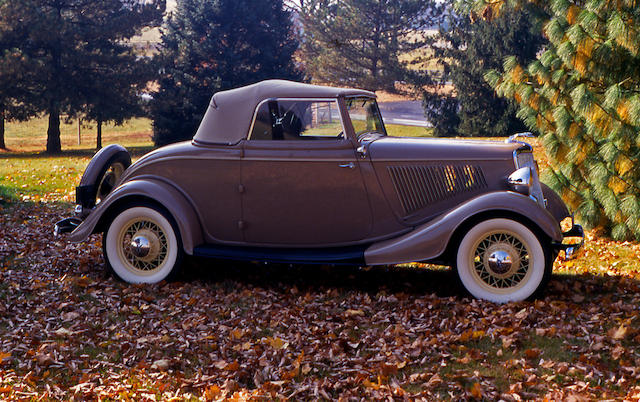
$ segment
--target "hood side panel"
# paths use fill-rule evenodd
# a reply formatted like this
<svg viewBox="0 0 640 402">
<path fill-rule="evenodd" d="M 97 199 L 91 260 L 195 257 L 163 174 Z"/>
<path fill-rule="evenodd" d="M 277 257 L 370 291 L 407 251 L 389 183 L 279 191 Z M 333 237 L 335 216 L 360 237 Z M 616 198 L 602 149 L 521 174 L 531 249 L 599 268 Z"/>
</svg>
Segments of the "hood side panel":
<svg viewBox="0 0 640 402">
<path fill-rule="evenodd" d="M 370 146 L 371 155 L 377 177 L 383 189 L 385 196 L 398 220 L 408 226 L 415 226 L 435 217 L 465 201 L 488 192 L 509 190 L 506 179 L 514 170 L 513 153 L 517 146 L 500 142 L 429 139 L 407 139 L 385 138 L 373 142 Z"/>
</svg>

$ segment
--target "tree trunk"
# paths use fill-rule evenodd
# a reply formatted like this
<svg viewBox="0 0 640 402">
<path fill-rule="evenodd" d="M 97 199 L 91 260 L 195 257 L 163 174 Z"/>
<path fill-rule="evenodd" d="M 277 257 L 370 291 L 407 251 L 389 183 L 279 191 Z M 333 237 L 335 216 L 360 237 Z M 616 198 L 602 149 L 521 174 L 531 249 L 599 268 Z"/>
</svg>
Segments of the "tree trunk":
<svg viewBox="0 0 640 402">
<path fill-rule="evenodd" d="M 6 149 L 5 140 L 5 122 L 4 113 L 2 110 L 0 113 L 0 149 Z"/>
<path fill-rule="evenodd" d="M 98 150 L 102 148 L 102 122 L 99 118 L 97 121 L 97 134 L 96 149 L 98 149 Z"/>
<path fill-rule="evenodd" d="M 59 109 L 55 106 L 51 106 L 49 113 L 49 121 L 47 133 L 47 140 L 46 153 L 52 154 L 61 152 L 60 127 L 60 122 Z"/>
</svg>

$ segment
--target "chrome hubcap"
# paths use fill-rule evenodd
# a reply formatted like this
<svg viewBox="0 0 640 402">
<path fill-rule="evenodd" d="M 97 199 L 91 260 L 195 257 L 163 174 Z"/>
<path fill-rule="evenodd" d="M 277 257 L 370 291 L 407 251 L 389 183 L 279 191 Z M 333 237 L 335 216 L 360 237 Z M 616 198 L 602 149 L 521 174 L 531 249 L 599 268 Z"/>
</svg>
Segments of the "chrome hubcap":
<svg viewBox="0 0 640 402">
<path fill-rule="evenodd" d="M 531 257 L 528 248 L 515 236 L 510 233 L 503 233 L 500 232 L 488 234 L 477 243 L 473 257 L 474 275 L 480 283 L 494 289 L 513 289 L 521 286 L 529 270 Z"/>
<path fill-rule="evenodd" d="M 133 238 L 130 244 L 131 250 L 133 255 L 139 258 L 143 258 L 147 256 L 151 250 L 151 246 L 150 241 L 145 237 L 140 235 Z"/>
<path fill-rule="evenodd" d="M 162 229 L 154 222 L 144 219 L 140 219 L 131 223 L 123 229 L 121 240 L 122 254 L 132 268 L 142 271 L 153 271 L 162 265 L 167 258 L 168 250 L 168 241 L 166 236 Z"/>
<path fill-rule="evenodd" d="M 513 261 L 511 255 L 507 251 L 501 250 L 497 250 L 490 254 L 487 261 L 490 269 L 494 272 L 499 274 L 503 274 L 509 271 L 513 265 Z"/>
</svg>

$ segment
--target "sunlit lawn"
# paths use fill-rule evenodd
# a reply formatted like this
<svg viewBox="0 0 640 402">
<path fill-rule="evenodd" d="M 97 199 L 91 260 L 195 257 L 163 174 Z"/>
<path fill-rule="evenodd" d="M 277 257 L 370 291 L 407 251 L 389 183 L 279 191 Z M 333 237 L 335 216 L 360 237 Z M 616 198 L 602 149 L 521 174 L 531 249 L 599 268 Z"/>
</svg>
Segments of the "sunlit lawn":
<svg viewBox="0 0 640 402">
<path fill-rule="evenodd" d="M 48 121 L 46 117 L 32 119 L 26 122 L 7 122 L 6 127 L 5 140 L 7 148 L 13 152 L 42 152 L 46 147 Z M 103 125 L 103 146 L 113 143 L 121 143 L 130 146 L 152 146 L 151 135 L 152 131 L 150 119 L 145 118 L 134 118 L 119 126 L 108 124 Z M 66 121 L 62 119 L 60 127 L 61 131 L 62 150 L 71 150 L 96 149 L 96 124 L 86 123 L 81 124 L 81 144 L 78 144 L 78 120 Z"/>
</svg>

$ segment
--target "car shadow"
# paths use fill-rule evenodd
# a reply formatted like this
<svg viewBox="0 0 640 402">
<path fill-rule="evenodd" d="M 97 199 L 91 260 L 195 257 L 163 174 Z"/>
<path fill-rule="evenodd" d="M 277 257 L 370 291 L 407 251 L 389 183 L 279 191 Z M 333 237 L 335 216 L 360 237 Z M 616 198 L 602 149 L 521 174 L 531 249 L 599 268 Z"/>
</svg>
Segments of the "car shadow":
<svg viewBox="0 0 640 402">
<path fill-rule="evenodd" d="M 287 293 L 293 290 L 300 292 L 320 293 L 330 291 L 334 289 L 343 292 L 356 291 L 374 294 L 381 292 L 389 294 L 402 293 L 409 295 L 434 295 L 441 298 L 452 297 L 464 298 L 469 296 L 460 283 L 454 269 L 447 267 L 419 264 L 392 266 L 360 267 L 354 266 L 308 265 L 241 262 L 200 258 L 190 258 L 185 263 L 177 279 L 179 281 L 234 288 L 241 287 L 258 287 L 279 292 Z M 622 277 L 607 277 L 591 274 L 562 274 L 554 273 L 543 295 L 544 300 L 563 300 L 576 302 L 584 297 L 591 299 L 596 296 L 618 293 L 621 286 L 630 289 L 640 289 L 640 281 Z"/>
<path fill-rule="evenodd" d="M 409 294 L 434 294 L 440 297 L 459 296 L 466 295 L 452 269 L 445 267 L 424 268 L 417 265 L 362 267 L 346 265 L 309 265 L 241 262 L 191 258 L 186 263 L 178 279 L 187 282 L 199 281 L 209 284 L 223 283 L 231 281 L 241 284 L 271 289 L 285 290 L 295 288 L 299 291 L 322 292 L 334 289 L 345 291 L 361 291 L 374 294 L 378 292 L 395 293 L 401 292 Z"/>
</svg>

